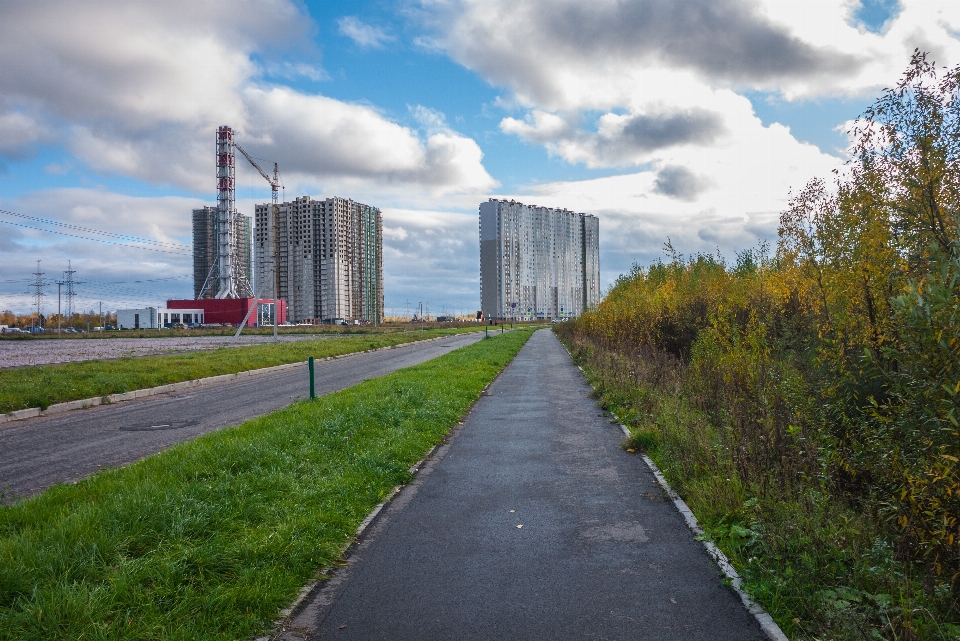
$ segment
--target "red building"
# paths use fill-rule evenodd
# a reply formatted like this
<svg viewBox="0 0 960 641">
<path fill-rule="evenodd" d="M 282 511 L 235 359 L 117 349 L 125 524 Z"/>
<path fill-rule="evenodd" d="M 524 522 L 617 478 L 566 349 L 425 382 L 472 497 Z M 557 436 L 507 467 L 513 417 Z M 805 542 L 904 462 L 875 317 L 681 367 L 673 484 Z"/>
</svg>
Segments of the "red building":
<svg viewBox="0 0 960 641">
<path fill-rule="evenodd" d="M 204 324 L 224 324 L 239 325 L 247 314 L 254 302 L 254 298 L 236 298 L 232 299 L 207 299 L 167 300 L 167 309 L 204 309 Z M 274 303 L 274 299 L 257 299 L 259 309 L 249 316 L 246 325 L 251 327 L 258 325 L 258 319 L 262 320 L 264 325 L 272 324 L 271 307 Z M 286 300 L 280 299 L 278 322 L 282 324 L 286 322 L 287 312 Z"/>
</svg>

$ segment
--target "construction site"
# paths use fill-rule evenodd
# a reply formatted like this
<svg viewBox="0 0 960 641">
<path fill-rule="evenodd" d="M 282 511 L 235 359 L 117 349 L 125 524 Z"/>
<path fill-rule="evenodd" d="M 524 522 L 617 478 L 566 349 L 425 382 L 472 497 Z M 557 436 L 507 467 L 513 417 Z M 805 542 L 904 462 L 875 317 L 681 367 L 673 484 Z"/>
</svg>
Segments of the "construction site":
<svg viewBox="0 0 960 641">
<path fill-rule="evenodd" d="M 204 323 L 258 326 L 289 324 L 382 324 L 384 313 L 382 254 L 382 215 L 378 208 L 340 197 L 317 199 L 306 196 L 280 203 L 281 178 L 278 163 L 274 163 L 272 174 L 264 170 L 252 156 L 237 143 L 232 127 L 220 126 L 216 135 L 217 205 L 192 210 L 194 299 L 167 300 L 166 309 L 202 311 Z M 271 202 L 255 205 L 255 217 L 243 216 L 236 208 L 236 156 L 238 151 L 271 187 Z M 159 319 L 159 328 L 170 324 Z"/>
</svg>

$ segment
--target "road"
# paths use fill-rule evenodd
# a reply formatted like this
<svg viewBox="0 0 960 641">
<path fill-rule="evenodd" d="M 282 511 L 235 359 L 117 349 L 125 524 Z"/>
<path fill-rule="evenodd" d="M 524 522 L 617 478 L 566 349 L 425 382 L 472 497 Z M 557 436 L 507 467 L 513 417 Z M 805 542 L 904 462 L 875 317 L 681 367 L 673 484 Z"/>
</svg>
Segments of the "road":
<svg viewBox="0 0 960 641">
<path fill-rule="evenodd" d="M 550 639 L 588 639 L 760 641 L 766 638 L 734 592 L 722 584 L 722 577 L 641 459 L 620 449 L 623 434 L 597 407 L 582 376 L 554 335 L 545 329 L 535 334 L 474 407 L 462 426 L 376 519 L 344 566 L 303 603 L 279 637 L 283 639 L 425 640 Z"/>
<path fill-rule="evenodd" d="M 7 502 L 35 494 L 57 483 L 75 481 L 96 472 L 100 467 L 115 467 L 130 463 L 205 433 L 239 424 L 245 420 L 277 410 L 309 395 L 308 367 L 291 369 L 223 384 L 199 387 L 174 393 L 4 424 L 0 430 L 0 498 Z M 483 333 L 470 332 L 435 341 L 406 344 L 397 348 L 353 355 L 334 360 L 315 362 L 315 383 L 317 395 L 327 394 L 394 371 L 429 360 L 482 339 Z"/>
</svg>

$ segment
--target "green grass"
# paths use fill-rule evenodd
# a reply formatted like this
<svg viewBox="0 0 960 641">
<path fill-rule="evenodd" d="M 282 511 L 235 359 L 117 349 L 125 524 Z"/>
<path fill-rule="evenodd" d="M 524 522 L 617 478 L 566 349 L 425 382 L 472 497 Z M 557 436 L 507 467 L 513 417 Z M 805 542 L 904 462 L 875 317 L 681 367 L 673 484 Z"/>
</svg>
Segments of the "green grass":
<svg viewBox="0 0 960 641">
<path fill-rule="evenodd" d="M 306 401 L 231 429 L 204 436 L 122 469 L 108 470 L 73 485 L 59 485 L 36 497 L 0 509 L 0 639 L 244 639 L 268 630 L 279 609 L 289 604 L 306 581 L 338 562 L 364 516 L 397 485 L 411 480 L 408 469 L 457 424 L 487 385 L 517 352 L 532 332 L 523 329 L 482 341 L 425 363 L 313 401 Z"/>
<path fill-rule="evenodd" d="M 319 358 L 390 346 L 465 331 L 478 331 L 477 327 L 462 329 L 441 329 L 418 332 L 360 335 L 341 338 L 330 338 L 289 343 L 223 348 L 212 351 L 201 351 L 184 354 L 83 362 L 0 370 L 0 414 L 32 407 L 47 408 L 50 404 L 104 396 L 173 383 L 306 360 L 310 355 Z"/>
</svg>

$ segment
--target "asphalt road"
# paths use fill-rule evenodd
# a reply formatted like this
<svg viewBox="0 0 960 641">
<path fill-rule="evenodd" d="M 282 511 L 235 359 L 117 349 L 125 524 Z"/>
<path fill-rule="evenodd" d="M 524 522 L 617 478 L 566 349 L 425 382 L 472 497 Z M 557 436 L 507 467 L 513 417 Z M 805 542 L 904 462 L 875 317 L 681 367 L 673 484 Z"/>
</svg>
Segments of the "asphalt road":
<svg viewBox="0 0 960 641">
<path fill-rule="evenodd" d="M 548 639 L 622 639 L 759 641 L 766 638 L 733 591 L 721 584 L 722 577 L 640 458 L 620 450 L 621 431 L 599 411 L 581 374 L 551 331 L 538 331 L 474 407 L 461 428 L 367 530 L 347 564 L 309 598 L 290 621 L 281 639 L 431 640 Z"/>
<path fill-rule="evenodd" d="M 0 429 L 0 496 L 6 502 L 35 494 L 57 483 L 75 481 L 96 472 L 99 468 L 121 466 L 208 432 L 239 424 L 245 420 L 277 410 L 309 395 L 309 380 L 305 364 L 302 369 L 296 368 L 222 384 L 194 388 L 174 393 L 4 424 Z M 400 347 L 315 363 L 315 385 L 317 395 L 327 394 L 391 372 L 427 361 L 479 340 L 483 335 L 478 332 L 471 332 L 436 341 L 406 344 Z"/>
</svg>

